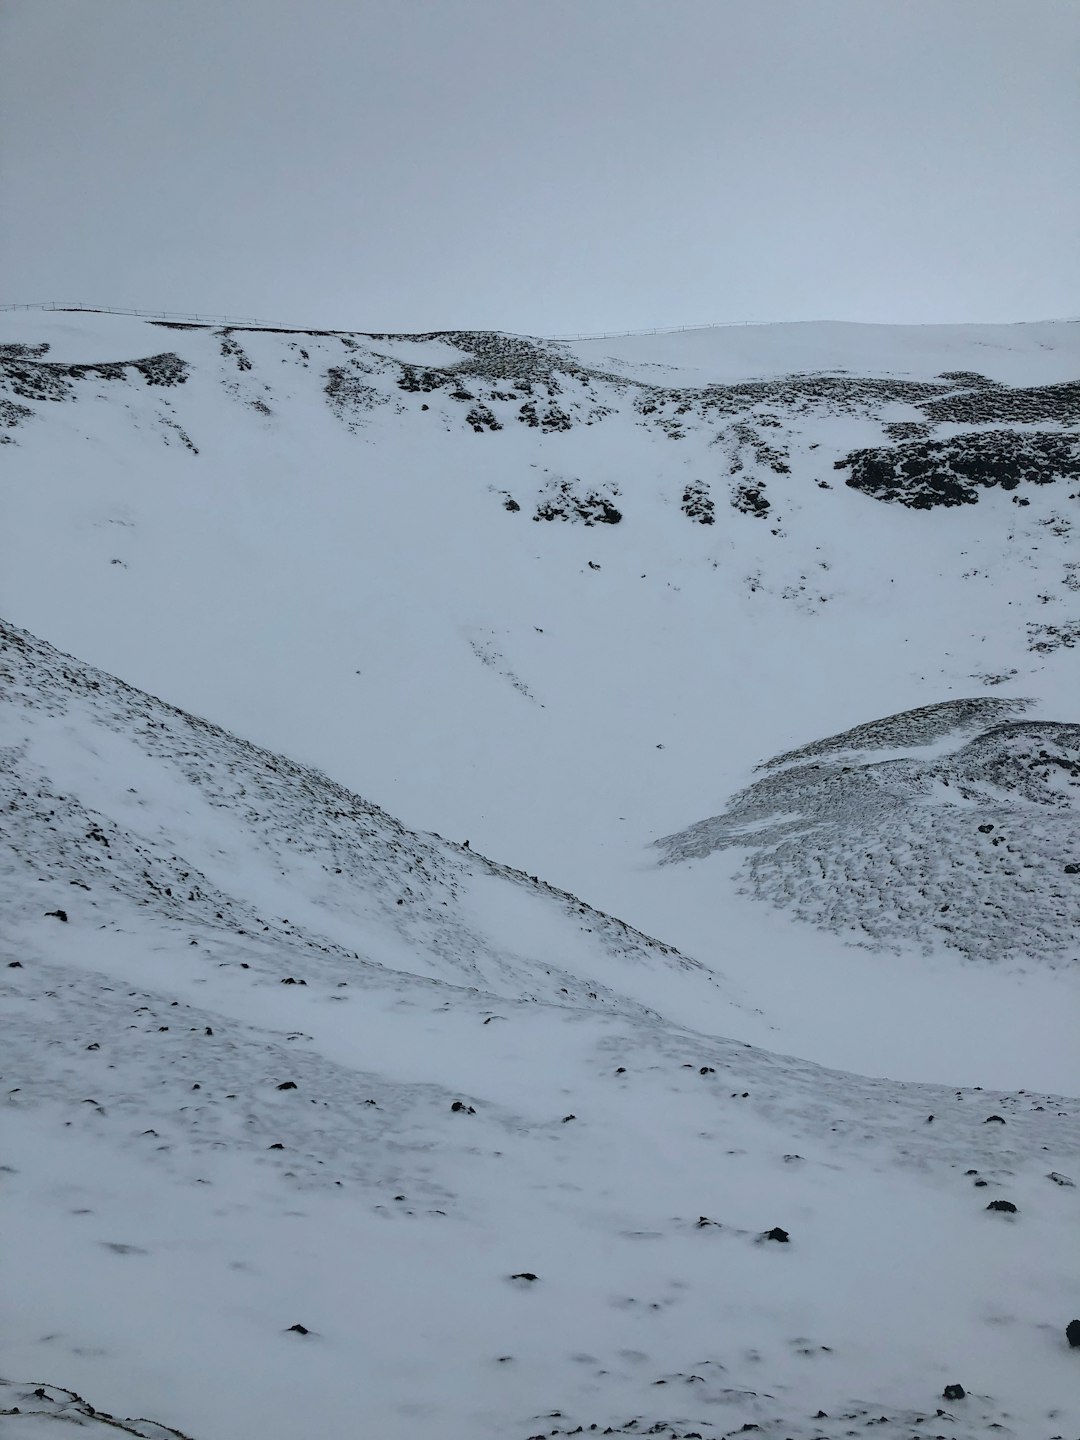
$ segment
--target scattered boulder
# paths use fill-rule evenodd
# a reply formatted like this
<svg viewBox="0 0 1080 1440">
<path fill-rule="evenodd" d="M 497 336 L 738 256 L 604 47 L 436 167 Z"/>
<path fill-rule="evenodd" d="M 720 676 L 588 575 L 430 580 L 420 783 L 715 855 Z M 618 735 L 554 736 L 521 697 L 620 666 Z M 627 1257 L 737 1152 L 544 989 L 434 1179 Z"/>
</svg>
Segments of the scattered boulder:
<svg viewBox="0 0 1080 1440">
<path fill-rule="evenodd" d="M 59 920 L 64 923 L 68 923 L 68 913 L 63 909 L 58 908 L 55 911 L 45 912 L 47 917 L 57 918 Z"/>
<path fill-rule="evenodd" d="M 1017 1206 L 1012 1202 L 1000 1199 L 991 1201 L 986 1208 L 989 1211 L 1013 1214 L 1018 1213 Z"/>
<path fill-rule="evenodd" d="M 451 1108 L 452 1112 L 456 1113 L 475 1114 L 475 1107 L 468 1105 L 464 1102 L 458 1100 L 452 1103 Z"/>
<path fill-rule="evenodd" d="M 530 1272 L 517 1272 L 511 1276 L 511 1279 L 518 1281 L 535 1282 L 539 1279 L 536 1273 Z"/>
<path fill-rule="evenodd" d="M 286 1333 L 296 1333 L 300 1335 L 307 1335 L 310 1333 L 309 1329 L 302 1324 L 297 1323 L 287 1328 Z"/>
<path fill-rule="evenodd" d="M 947 1400 L 959 1400 L 965 1398 L 966 1392 L 963 1386 L 959 1384 L 950 1384 L 945 1386 L 943 1393 L 943 1397 Z"/>
<path fill-rule="evenodd" d="M 789 1243 L 790 1239 L 789 1232 L 780 1227 L 775 1227 L 763 1233 L 760 1239 L 774 1241 L 781 1243 Z"/>
<path fill-rule="evenodd" d="M 1080 1348 L 1080 1319 L 1073 1319 L 1066 1327 L 1065 1333 L 1068 1342 L 1071 1348 Z"/>
<path fill-rule="evenodd" d="M 290 1081 L 280 1083 L 276 1088 L 280 1091 L 295 1090 L 298 1088 L 296 1082 Z"/>
</svg>

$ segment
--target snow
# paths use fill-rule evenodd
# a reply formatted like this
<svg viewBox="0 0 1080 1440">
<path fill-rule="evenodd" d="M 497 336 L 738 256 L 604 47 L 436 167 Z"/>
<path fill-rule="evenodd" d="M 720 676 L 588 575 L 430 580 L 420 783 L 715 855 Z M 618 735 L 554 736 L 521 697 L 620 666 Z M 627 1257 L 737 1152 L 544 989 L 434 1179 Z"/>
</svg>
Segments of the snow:
<svg viewBox="0 0 1080 1440">
<path fill-rule="evenodd" d="M 1065 634 L 1078 612 L 1071 480 L 982 490 L 976 504 L 916 511 L 849 488 L 834 463 L 905 421 L 952 433 L 918 406 L 983 393 L 957 370 L 1028 388 L 1076 378 L 1077 327 L 767 327 L 541 346 L 509 337 L 377 337 L 176 330 L 115 316 L 5 315 L 6 343 L 52 345 L 45 357 L 9 355 L 10 441 L 3 450 L 0 606 L 2 650 L 0 879 L 5 995 L 4 1191 L 20 1240 L 6 1277 L 4 1425 L 112 1430 L 87 1407 L 138 1417 L 129 1433 L 265 1440 L 308 1433 L 463 1440 L 587 1431 L 722 1436 L 756 1424 L 766 1436 L 883 1435 L 1070 1435 L 1080 1423 L 1065 1325 L 1080 1309 L 1074 1250 L 1078 1175 L 1077 971 L 1069 948 L 1072 749 L 1032 771 L 1052 722 L 1076 721 L 1076 670 Z M 938 893 L 910 868 L 916 853 L 959 905 L 994 900 L 1009 920 L 941 931 Z M 911 871 L 904 891 L 860 870 L 863 914 L 851 913 L 851 867 L 876 844 Z M 654 842 L 704 824 L 727 847 L 665 864 Z M 1068 435 L 1059 396 L 1018 400 L 1016 424 Z M 1015 892 L 995 889 L 985 815 L 1015 846 Z M 144 370 L 63 370 L 176 353 L 186 375 Z M 846 369 L 831 387 L 731 383 Z M 713 501 L 713 526 L 682 510 L 691 481 Z M 828 805 L 797 779 L 807 763 L 829 771 Z M 762 518 L 736 507 L 746 485 L 770 502 Z M 838 870 L 823 884 L 806 864 L 817 853 Z M 569 519 L 531 518 L 554 502 Z"/>
<path fill-rule="evenodd" d="M 589 365 L 617 368 L 621 373 L 654 383 L 692 385 L 786 376 L 791 374 L 841 371 L 932 379 L 944 371 L 970 369 L 1008 384 L 1045 384 L 1075 380 L 1079 322 L 1048 321 L 1010 325 L 923 326 L 886 326 L 840 322 L 805 322 L 763 325 L 735 325 L 571 342 L 566 348 Z"/>
</svg>

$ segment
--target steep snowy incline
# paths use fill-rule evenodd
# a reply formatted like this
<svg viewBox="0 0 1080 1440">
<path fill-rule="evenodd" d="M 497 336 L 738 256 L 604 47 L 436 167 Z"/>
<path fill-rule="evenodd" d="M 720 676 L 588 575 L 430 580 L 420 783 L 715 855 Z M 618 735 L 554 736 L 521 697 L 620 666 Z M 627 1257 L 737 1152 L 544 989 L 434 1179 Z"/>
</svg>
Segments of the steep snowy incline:
<svg viewBox="0 0 1080 1440">
<path fill-rule="evenodd" d="M 24 866 L 52 869 L 48 895 L 69 910 L 150 905 L 174 926 L 210 926 L 238 937 L 259 937 L 373 968 L 477 987 L 509 999 L 611 1003 L 613 986 L 669 999 L 669 971 L 685 972 L 697 1014 L 722 1030 L 738 1016 L 718 979 L 701 965 L 537 879 L 495 863 L 459 845 L 408 831 L 389 815 L 315 772 L 263 751 L 60 654 L 34 637 L 0 622 L 0 676 L 4 688 L 5 840 Z M 39 892 L 32 886 L 31 913 L 37 914 Z M 44 836 L 49 856 L 39 860 Z"/>
<path fill-rule="evenodd" d="M 565 894 L 437 837 L 418 835 L 318 773 L 256 748 L 5 626 L 0 654 L 0 924 L 4 1004 L 4 1204 L 20 1243 L 6 1262 L 0 1409 L 13 1436 L 111 1433 L 253 1440 L 369 1433 L 390 1440 L 511 1440 L 595 1430 L 716 1440 L 751 1427 L 773 1440 L 869 1433 L 892 1440 L 1072 1435 L 1079 1424 L 1074 1357 L 1063 1334 L 1080 1290 L 1070 1239 L 1078 1221 L 1076 1102 L 1034 1092 L 998 1093 L 865 1079 L 746 1045 L 723 983 L 674 951 Z"/>
<path fill-rule="evenodd" d="M 650 842 L 719 812 L 766 758 L 878 717 L 967 696 L 1032 697 L 1037 719 L 1076 722 L 1080 583 L 1076 546 L 1079 325 L 941 327 L 772 326 L 564 344 L 468 332 L 412 337 L 194 329 L 90 315 L 5 316 L 6 437 L 0 469 L 0 603 L 13 620 L 164 698 L 320 769 L 418 828 L 436 830 L 561 886 L 734 976 L 777 1027 L 769 1043 L 845 1066 L 974 1083 L 1061 1084 L 1042 1067 L 1074 1047 L 1057 1044 L 1076 996 L 1067 979 L 998 964 L 992 976 L 942 948 L 875 960 L 740 900 L 718 854 L 706 866 L 657 868 Z M 959 1033 L 949 1016 L 963 994 L 973 1021 Z"/>
</svg>

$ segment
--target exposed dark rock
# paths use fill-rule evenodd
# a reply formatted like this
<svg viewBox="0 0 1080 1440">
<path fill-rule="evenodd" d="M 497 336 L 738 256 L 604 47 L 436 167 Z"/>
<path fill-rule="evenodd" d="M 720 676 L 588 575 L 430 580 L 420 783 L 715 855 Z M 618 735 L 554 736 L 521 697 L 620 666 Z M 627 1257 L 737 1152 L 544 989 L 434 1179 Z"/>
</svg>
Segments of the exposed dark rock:
<svg viewBox="0 0 1080 1440">
<path fill-rule="evenodd" d="M 1068 1343 L 1073 1348 L 1080 1348 L 1080 1319 L 1073 1319 L 1066 1327 L 1065 1332 Z"/>
<path fill-rule="evenodd" d="M 998 1199 L 990 1202 L 985 1208 L 989 1211 L 1013 1214 L 1018 1213 L 1017 1206 L 1012 1202 L 1005 1200 Z"/>
<path fill-rule="evenodd" d="M 1036 433 L 999 430 L 972 432 L 943 439 L 907 443 L 896 446 L 854 451 L 834 463 L 836 469 L 850 469 L 847 485 L 880 500 L 900 503 L 910 508 L 922 509 L 977 503 L 980 490 L 995 486 L 1012 491 L 1022 483 L 1044 485 L 1060 479 L 1080 480 L 1080 440 L 1055 432 Z"/>
<path fill-rule="evenodd" d="M 703 525 L 711 525 L 715 523 L 715 506 L 708 487 L 703 481 L 694 481 L 687 484 L 683 490 L 681 506 L 683 513 L 689 518 Z"/>
<path fill-rule="evenodd" d="M 533 518 L 537 520 L 579 520 L 589 526 L 596 524 L 618 524 L 622 519 L 622 513 L 614 504 L 611 498 L 593 490 L 587 490 L 582 493 L 576 491 L 572 482 L 565 480 L 556 483 L 550 496 L 539 504 Z"/>
<path fill-rule="evenodd" d="M 732 498 L 732 504 L 734 508 L 742 513 L 752 515 L 758 518 L 764 518 L 769 512 L 771 508 L 770 503 L 763 493 L 763 487 L 744 484 L 737 487 Z"/>
<path fill-rule="evenodd" d="M 775 1241 L 781 1243 L 788 1243 L 790 1240 L 789 1232 L 780 1227 L 775 1227 L 763 1233 L 762 1238 L 766 1240 Z"/>
<path fill-rule="evenodd" d="M 981 384 L 977 390 L 927 400 L 920 407 L 932 422 L 985 424 L 990 423 L 1028 424 L 1050 421 L 1074 425 L 1080 415 L 1080 381 L 1043 386 L 1014 388 L 993 385 L 980 376 Z"/>
<path fill-rule="evenodd" d="M 67 923 L 68 921 L 68 913 L 63 909 L 58 909 L 49 912 L 45 912 L 46 916 L 56 918 L 62 922 Z"/>
<path fill-rule="evenodd" d="M 944 1399 L 952 1401 L 964 1399 L 967 1394 L 963 1386 L 959 1384 L 949 1384 L 944 1388 L 943 1395 Z"/>
</svg>

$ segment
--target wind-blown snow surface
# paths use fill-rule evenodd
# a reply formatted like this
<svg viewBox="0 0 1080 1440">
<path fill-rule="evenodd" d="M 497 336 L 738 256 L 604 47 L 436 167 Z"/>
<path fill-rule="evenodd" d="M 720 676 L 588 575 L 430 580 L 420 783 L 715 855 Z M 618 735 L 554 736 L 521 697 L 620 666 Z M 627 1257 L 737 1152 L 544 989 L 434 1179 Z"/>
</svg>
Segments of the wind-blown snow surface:
<svg viewBox="0 0 1080 1440">
<path fill-rule="evenodd" d="M 446 1440 L 606 1431 L 617 1434 L 816 1436 L 1073 1436 L 1080 1424 L 1075 1360 L 1062 1331 L 1077 1305 L 1075 1171 L 1080 1129 L 1073 1102 L 1031 1092 L 1004 1094 L 860 1078 L 728 1040 L 743 1016 L 718 980 L 693 962 L 562 892 L 432 835 L 416 834 L 322 775 L 243 742 L 7 627 L 0 632 L 5 1040 L 4 1189 L 20 1238 L 5 1267 L 5 1434 L 115 1433 L 112 1416 L 144 1416 L 127 1433 L 267 1440 L 308 1434 Z"/>
<path fill-rule="evenodd" d="M 751 848 L 746 878 L 753 892 L 829 929 L 860 931 L 871 946 L 942 942 L 984 963 L 1002 960 L 1075 966 L 1080 920 L 1080 725 L 1006 718 L 1027 709 L 1027 702 L 977 698 L 934 706 L 892 717 L 777 758 L 760 780 L 733 799 L 727 811 L 658 842 L 670 862 L 699 858 L 729 847 Z"/>
<path fill-rule="evenodd" d="M 749 327 L 557 345 L 483 333 L 397 337 L 174 328 L 106 315 L 5 315 L 6 333 L 0 609 L 76 654 L 256 741 L 313 764 L 417 826 L 446 833 L 587 898 L 735 978 L 762 1015 L 746 1019 L 743 1037 L 856 1069 L 954 1082 L 1079 1088 L 1073 980 L 1011 959 L 987 970 L 940 942 L 868 958 L 861 929 L 821 935 L 736 892 L 726 854 L 687 867 L 657 867 L 649 843 L 719 811 L 767 757 L 879 717 L 970 695 L 1033 697 L 1032 719 L 1076 721 L 1080 578 L 1074 533 L 1080 325 L 888 328 L 846 325 Z"/>
</svg>

